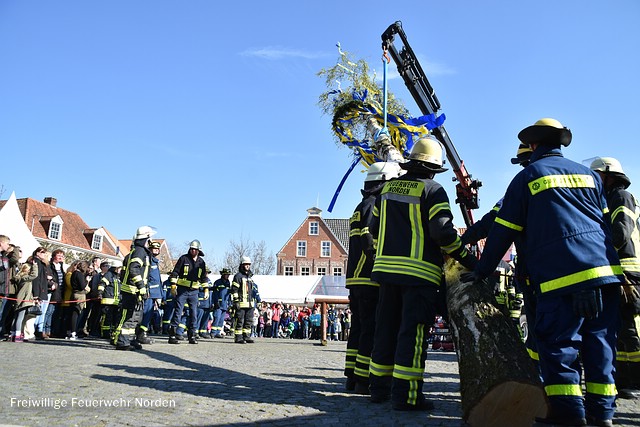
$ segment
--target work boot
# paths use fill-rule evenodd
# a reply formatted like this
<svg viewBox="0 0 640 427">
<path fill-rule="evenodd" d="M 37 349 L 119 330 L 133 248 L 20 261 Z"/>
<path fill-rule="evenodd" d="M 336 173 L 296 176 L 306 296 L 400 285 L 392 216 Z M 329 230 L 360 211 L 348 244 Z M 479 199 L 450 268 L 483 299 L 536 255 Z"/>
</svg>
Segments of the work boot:
<svg viewBox="0 0 640 427">
<path fill-rule="evenodd" d="M 149 338 L 146 333 L 147 332 L 142 332 L 138 334 L 137 335 L 136 340 L 141 344 L 153 344 L 153 339 Z"/>
<path fill-rule="evenodd" d="M 246 343 L 254 343 L 254 341 L 249 335 L 243 334 L 243 338 Z"/>
<path fill-rule="evenodd" d="M 142 350 L 143 347 L 141 343 L 136 339 L 130 341 L 130 346 L 135 350 Z"/>
<path fill-rule="evenodd" d="M 618 398 L 623 399 L 640 399 L 640 389 L 637 389 L 626 388 L 622 389 L 618 389 Z"/>
<path fill-rule="evenodd" d="M 200 335 L 199 333 L 199 337 L 203 339 L 211 339 L 211 336 L 208 334 L 201 333 Z"/>
<path fill-rule="evenodd" d="M 168 343 L 171 344 L 178 344 L 181 342 L 180 341 L 176 335 L 175 332 L 175 328 L 171 327 L 170 327 L 168 331 L 169 336 Z"/>
<path fill-rule="evenodd" d="M 242 335 L 236 335 L 235 338 L 235 343 L 241 344 L 245 344 L 247 342 L 243 339 Z"/>
<path fill-rule="evenodd" d="M 400 403 L 392 403 L 392 409 L 400 411 L 429 411 L 434 409 L 434 406 L 433 402 L 422 397 L 423 398 L 419 399 L 415 405 L 404 403 L 406 402 Z"/>
<path fill-rule="evenodd" d="M 611 419 L 601 420 L 591 416 L 587 414 L 586 419 L 587 425 L 589 426 L 606 427 L 613 427 L 613 422 Z"/>
<path fill-rule="evenodd" d="M 354 389 L 355 394 L 366 395 L 370 395 L 369 386 L 369 385 L 362 382 L 356 381 Z"/>
<path fill-rule="evenodd" d="M 345 384 L 345 390 L 348 391 L 354 391 L 355 389 L 356 384 L 356 380 L 350 377 L 347 377 Z"/>
<path fill-rule="evenodd" d="M 198 342 L 196 338 L 195 337 L 191 337 L 190 339 L 189 337 L 188 343 L 191 344 L 198 344 Z"/>
</svg>

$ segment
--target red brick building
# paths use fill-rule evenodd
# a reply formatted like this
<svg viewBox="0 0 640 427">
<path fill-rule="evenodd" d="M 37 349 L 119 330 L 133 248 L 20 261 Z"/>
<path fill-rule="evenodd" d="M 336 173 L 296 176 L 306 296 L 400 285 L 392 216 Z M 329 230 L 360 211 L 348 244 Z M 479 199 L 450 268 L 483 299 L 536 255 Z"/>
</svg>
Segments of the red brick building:
<svg viewBox="0 0 640 427">
<path fill-rule="evenodd" d="M 322 209 L 313 207 L 307 210 L 308 215 L 302 223 L 277 254 L 277 265 L 276 274 L 289 276 L 298 275 L 321 275 L 344 276 L 346 272 L 348 253 L 349 229 L 349 219 L 323 219 L 321 215 Z"/>
</svg>

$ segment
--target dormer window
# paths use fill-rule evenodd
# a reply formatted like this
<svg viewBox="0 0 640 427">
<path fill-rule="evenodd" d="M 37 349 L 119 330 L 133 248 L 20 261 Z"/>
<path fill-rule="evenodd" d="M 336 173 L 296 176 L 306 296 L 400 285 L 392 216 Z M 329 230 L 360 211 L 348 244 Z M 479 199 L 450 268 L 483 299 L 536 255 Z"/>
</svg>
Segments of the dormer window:
<svg viewBox="0 0 640 427">
<path fill-rule="evenodd" d="M 98 234 L 99 233 L 94 233 L 91 248 L 92 250 L 101 251 L 102 249 L 103 236 Z"/>
<path fill-rule="evenodd" d="M 63 222 L 60 216 L 55 216 L 57 217 L 52 218 L 50 222 L 48 236 L 49 239 L 56 240 L 61 240 L 61 237 Z"/>
</svg>

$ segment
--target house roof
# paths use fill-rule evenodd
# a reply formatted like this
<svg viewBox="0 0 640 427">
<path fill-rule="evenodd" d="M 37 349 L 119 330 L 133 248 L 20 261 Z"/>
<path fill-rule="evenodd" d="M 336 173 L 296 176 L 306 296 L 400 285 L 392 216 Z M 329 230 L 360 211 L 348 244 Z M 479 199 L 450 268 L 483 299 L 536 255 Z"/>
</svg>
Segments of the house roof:
<svg viewBox="0 0 640 427">
<path fill-rule="evenodd" d="M 327 225 L 334 235 L 340 242 L 348 253 L 349 245 L 350 223 L 350 219 L 322 219 Z"/>
<path fill-rule="evenodd" d="M 90 228 L 84 220 L 77 213 L 63 209 L 57 206 L 57 201 L 53 198 L 46 198 L 44 202 L 29 198 L 17 199 L 18 207 L 27 226 L 35 238 L 52 242 L 53 244 L 57 242 L 86 251 L 97 252 L 91 248 L 92 241 L 94 232 L 102 228 L 105 232 L 107 239 L 103 239 L 102 249 L 101 253 L 108 256 L 116 256 L 120 242 L 103 227 L 97 228 Z M 62 221 L 62 232 L 59 240 L 48 239 L 50 221 L 58 215 Z M 0 202 L 0 207 L 4 206 L 6 199 Z"/>
</svg>

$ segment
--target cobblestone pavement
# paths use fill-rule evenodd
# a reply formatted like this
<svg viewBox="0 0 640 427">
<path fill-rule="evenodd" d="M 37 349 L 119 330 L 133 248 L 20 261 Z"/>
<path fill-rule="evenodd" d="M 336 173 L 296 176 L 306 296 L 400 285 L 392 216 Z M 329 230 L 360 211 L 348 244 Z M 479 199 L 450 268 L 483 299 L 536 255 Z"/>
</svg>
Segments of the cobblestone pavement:
<svg viewBox="0 0 640 427">
<path fill-rule="evenodd" d="M 94 339 L 74 341 L 52 340 L 23 343 L 0 342 L 0 375 L 1 381 L 0 406 L 0 424 L 28 426 L 38 425 L 89 426 L 173 426 L 244 425 L 255 424 L 275 426 L 331 425 L 463 426 L 456 355 L 445 352 L 429 352 L 424 393 L 435 402 L 435 409 L 429 413 L 410 413 L 393 411 L 389 404 L 371 404 L 366 397 L 344 392 L 343 364 L 346 345 L 342 342 L 329 342 L 326 347 L 307 340 L 260 339 L 254 344 L 237 345 L 229 338 L 222 340 L 201 340 L 199 345 L 168 345 L 165 337 L 156 337 L 156 344 L 145 346 L 143 351 L 115 351 L 105 341 Z M 640 403 L 627 400 L 619 402 L 617 425 L 640 426 Z"/>
</svg>

